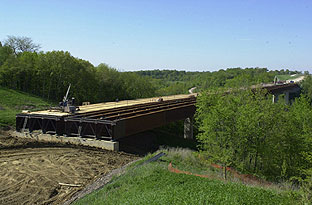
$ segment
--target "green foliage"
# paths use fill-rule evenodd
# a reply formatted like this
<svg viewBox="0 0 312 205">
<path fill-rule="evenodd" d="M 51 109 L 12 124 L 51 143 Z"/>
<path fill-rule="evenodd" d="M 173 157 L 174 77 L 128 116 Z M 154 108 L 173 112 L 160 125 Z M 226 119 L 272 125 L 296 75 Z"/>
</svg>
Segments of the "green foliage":
<svg viewBox="0 0 312 205">
<path fill-rule="evenodd" d="M 312 99 L 312 79 L 311 75 L 307 75 L 301 84 L 302 89 L 302 93 L 306 95 L 309 99 Z"/>
<path fill-rule="evenodd" d="M 10 47 L 6 46 L 0 46 L 0 66 L 2 66 L 6 60 L 10 59 L 8 58 L 12 58 L 14 57 L 13 55 L 13 51 Z"/>
<path fill-rule="evenodd" d="M 235 128 L 233 125 L 236 119 L 236 108 L 240 101 L 236 99 L 234 95 L 224 95 L 226 96 L 216 94 L 218 95 L 204 95 L 206 96 L 199 99 L 205 103 L 209 103 L 210 107 L 209 112 L 204 111 L 206 114 L 204 118 L 200 115 L 201 124 L 200 131 L 204 131 L 198 135 L 198 139 L 201 144 L 201 149 L 209 151 L 209 157 L 211 160 L 219 163 L 226 167 L 227 166 L 231 166 L 234 153 L 234 145 L 231 144 L 235 141 L 236 135 Z M 208 135 L 210 137 L 205 137 Z"/>
<path fill-rule="evenodd" d="M 9 35 L 5 41 L 4 40 L 4 45 L 10 47 L 16 55 L 22 52 L 32 52 L 37 51 L 40 49 L 40 45 L 38 44 L 33 43 L 32 39 L 28 37 L 10 36 Z"/>
<path fill-rule="evenodd" d="M 71 84 L 71 89 L 70 96 L 75 97 L 77 102 L 89 101 L 93 103 L 106 101 L 141 98 L 155 96 L 155 87 L 145 78 L 134 73 L 122 73 L 104 64 L 95 67 L 87 61 L 73 57 L 69 52 L 60 51 L 44 52 L 36 53 L 40 47 L 38 44 L 33 43 L 32 39 L 25 37 L 9 36 L 0 47 L 0 86 L 22 91 L 36 95 L 55 102 L 60 101 L 63 97 L 69 84 Z"/>
<path fill-rule="evenodd" d="M 0 47 L 0 85 L 9 88 L 33 94 L 55 102 L 60 101 L 63 97 L 69 84 L 72 84 L 70 95 L 76 98 L 78 103 L 84 101 L 89 101 L 93 103 L 97 102 L 110 101 L 117 99 L 133 99 L 137 98 L 150 97 L 155 95 L 155 89 L 149 81 L 134 73 L 122 73 L 104 64 L 95 67 L 87 61 L 75 58 L 68 52 L 56 51 L 43 53 L 29 52 L 23 52 L 16 56 L 10 54 L 11 50 L 7 47 Z"/>
<path fill-rule="evenodd" d="M 214 94 L 205 93 L 198 99 L 197 120 L 199 124 L 200 133 L 197 137 L 200 143 L 202 152 L 210 161 L 223 164 L 226 166 L 232 166 L 243 172 L 252 173 L 265 177 L 271 180 L 286 180 L 296 176 L 304 178 L 308 176 L 305 172 L 305 170 L 311 169 L 312 165 L 303 154 L 310 153 L 312 146 L 312 109 L 307 98 L 303 96 L 295 101 L 291 106 L 281 103 L 273 104 L 270 98 L 267 94 L 260 91 L 240 91 L 227 94 L 220 93 Z"/>
<path fill-rule="evenodd" d="M 96 91 L 96 95 L 98 100 L 96 101 L 113 101 L 117 99 L 121 100 L 124 99 L 134 99 L 138 98 L 151 97 L 155 95 L 155 89 L 151 83 L 142 77 L 134 73 L 128 73 L 118 72 L 116 69 L 112 68 L 105 64 L 100 64 L 95 70 L 95 74 L 97 85 Z"/>
<path fill-rule="evenodd" d="M 287 74 L 300 73 L 296 71 L 295 72 L 287 70 L 273 71 L 269 71 L 265 68 L 247 68 L 243 69 L 239 68 L 227 68 L 229 69 L 210 72 L 191 72 L 172 70 L 154 70 L 140 71 L 134 72 L 140 75 L 150 77 L 153 82 L 156 86 L 158 95 L 166 94 L 167 95 L 174 94 L 187 93 L 189 89 L 193 87 L 197 87 L 196 92 L 202 91 L 208 89 L 213 89 L 222 87 L 231 88 L 246 87 L 257 84 L 264 83 L 272 83 L 276 75 Z"/>
</svg>

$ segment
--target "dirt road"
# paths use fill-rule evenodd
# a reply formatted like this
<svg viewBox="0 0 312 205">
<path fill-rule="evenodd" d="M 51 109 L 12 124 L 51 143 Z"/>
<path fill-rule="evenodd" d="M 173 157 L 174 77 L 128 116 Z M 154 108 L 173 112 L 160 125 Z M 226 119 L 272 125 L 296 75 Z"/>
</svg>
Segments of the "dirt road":
<svg viewBox="0 0 312 205">
<path fill-rule="evenodd" d="M 0 134 L 0 204 L 61 204 L 70 198 L 75 193 L 94 181 L 98 177 L 107 173 L 114 169 L 122 166 L 136 159 L 136 156 L 127 154 L 95 149 L 90 149 L 75 147 L 70 147 L 67 145 L 61 145 L 45 144 L 23 139 L 11 137 L 5 134 Z M 77 185 L 77 187 L 73 186 L 61 185 L 58 183 Z"/>
</svg>

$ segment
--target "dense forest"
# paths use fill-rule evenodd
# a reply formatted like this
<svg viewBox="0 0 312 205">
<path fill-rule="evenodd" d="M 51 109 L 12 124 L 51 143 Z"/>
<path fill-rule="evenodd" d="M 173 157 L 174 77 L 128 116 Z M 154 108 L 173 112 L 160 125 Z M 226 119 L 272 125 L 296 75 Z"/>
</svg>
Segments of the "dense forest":
<svg viewBox="0 0 312 205">
<path fill-rule="evenodd" d="M 271 97 L 263 90 L 242 90 L 238 89 L 229 94 L 225 94 L 221 90 L 213 95 L 204 91 L 197 101 L 197 107 L 196 120 L 199 130 L 198 138 L 201 155 L 208 163 L 214 163 L 221 164 L 225 167 L 233 167 L 243 173 L 249 173 L 264 179 L 278 183 L 288 182 L 295 189 L 301 188 L 303 191 L 302 199 L 311 202 L 312 198 L 312 109 L 311 104 L 312 100 L 311 92 L 312 78 L 308 77 L 303 86 L 303 93 L 290 104 L 286 104 L 283 100 L 273 104 Z M 224 169 L 224 177 L 226 177 L 226 169 Z"/>
<path fill-rule="evenodd" d="M 112 68 L 105 64 L 101 64 L 96 67 L 87 61 L 73 57 L 69 52 L 59 51 L 44 52 L 28 51 L 30 50 L 18 52 L 10 46 L 0 44 L 0 85 L 9 88 L 33 94 L 55 102 L 61 100 L 65 94 L 67 88 L 71 83 L 71 95 L 75 97 L 80 102 L 85 101 L 89 101 L 93 103 L 97 102 L 112 101 L 116 99 L 129 99 L 155 96 L 155 89 L 153 85 L 143 77 L 133 73 L 118 72 L 116 69 Z"/>
<path fill-rule="evenodd" d="M 205 93 L 199 98 L 198 104 L 197 121 L 201 131 L 198 137 L 204 154 L 215 161 L 227 166 L 235 167 L 244 172 L 254 173 L 272 180 L 288 179 L 296 177 L 306 178 L 308 171 L 312 170 L 311 158 L 312 154 L 311 150 L 312 146 L 311 135 L 312 137 L 312 109 L 309 98 L 305 95 L 298 98 L 290 105 L 285 104 L 282 100 L 277 103 L 273 103 L 264 90 L 252 91 L 238 91 L 234 93 L 226 95 L 220 93 L 213 95 Z"/>
</svg>

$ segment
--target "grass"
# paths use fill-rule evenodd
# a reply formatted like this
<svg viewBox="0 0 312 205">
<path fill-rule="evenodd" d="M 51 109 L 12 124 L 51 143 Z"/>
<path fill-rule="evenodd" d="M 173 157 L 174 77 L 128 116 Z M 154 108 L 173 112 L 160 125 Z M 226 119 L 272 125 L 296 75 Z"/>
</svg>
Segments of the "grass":
<svg viewBox="0 0 312 205">
<path fill-rule="evenodd" d="M 297 74 L 293 76 L 289 75 L 277 75 L 277 78 L 281 81 L 292 80 L 304 75 L 300 74 Z"/>
<path fill-rule="evenodd" d="M 34 96 L 21 92 L 20 92 L 10 89 L 0 87 L 0 127 L 5 127 L 9 126 L 10 127 L 15 125 L 15 115 L 19 113 L 23 110 L 36 110 L 48 108 L 51 104 L 38 97 Z"/>
<path fill-rule="evenodd" d="M 199 162 L 197 157 L 190 150 L 184 149 L 170 149 L 164 151 L 168 154 L 160 159 L 162 160 L 137 167 L 132 166 L 124 175 L 115 178 L 107 185 L 103 188 L 90 194 L 74 204 L 82 204 L 295 204 L 296 202 L 288 192 L 269 188 L 258 187 L 245 185 L 239 182 L 223 181 L 216 178 L 203 178 L 191 175 L 172 173 L 167 170 L 169 162 L 173 162 L 174 166 L 184 170 L 186 169 L 196 171 L 205 170 L 213 176 L 218 174 Z M 146 158 L 152 157 L 150 155 Z"/>
</svg>

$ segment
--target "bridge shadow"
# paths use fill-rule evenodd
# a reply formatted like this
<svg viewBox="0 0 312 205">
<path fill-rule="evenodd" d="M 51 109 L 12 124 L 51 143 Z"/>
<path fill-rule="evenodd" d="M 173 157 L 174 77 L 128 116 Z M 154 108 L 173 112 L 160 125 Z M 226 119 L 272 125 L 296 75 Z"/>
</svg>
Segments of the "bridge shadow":
<svg viewBox="0 0 312 205">
<path fill-rule="evenodd" d="M 148 131 L 137 134 L 120 139 L 119 142 L 120 151 L 124 152 L 138 155 L 143 156 L 149 153 L 157 151 L 161 147 L 175 147 L 188 148 L 193 150 L 197 150 L 197 142 L 194 140 L 188 140 L 183 138 L 183 134 L 178 134 L 172 131 L 168 131 L 164 129 L 156 129 L 154 130 Z"/>
</svg>

